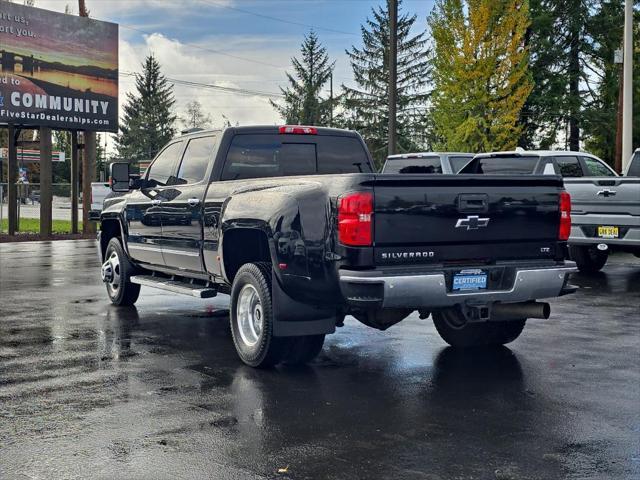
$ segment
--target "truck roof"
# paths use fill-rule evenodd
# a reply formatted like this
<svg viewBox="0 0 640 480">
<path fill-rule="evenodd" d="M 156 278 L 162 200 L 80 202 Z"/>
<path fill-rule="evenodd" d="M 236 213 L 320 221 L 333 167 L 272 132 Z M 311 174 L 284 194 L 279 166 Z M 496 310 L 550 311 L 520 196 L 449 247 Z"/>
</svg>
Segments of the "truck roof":
<svg viewBox="0 0 640 480">
<path fill-rule="evenodd" d="M 577 154 L 595 157 L 594 155 L 586 152 L 566 150 L 530 150 L 518 149 L 511 151 L 502 151 L 481 153 L 476 155 L 475 158 L 483 158 L 505 156 L 536 156 L 543 157 L 567 155 L 573 155 Z"/>
<path fill-rule="evenodd" d="M 350 130 L 336 128 L 295 125 L 251 125 L 249 126 L 235 126 L 223 128 L 211 129 L 190 129 L 182 132 L 177 138 L 187 138 L 193 136 L 200 136 L 209 133 L 217 133 L 229 130 L 235 133 L 269 134 L 280 133 L 281 127 L 288 127 L 311 128 L 317 132 L 309 135 L 320 135 L 347 136 L 354 137 L 358 136 L 357 132 Z"/>
<path fill-rule="evenodd" d="M 392 159 L 419 158 L 426 156 L 444 156 L 461 155 L 465 155 L 474 156 L 474 154 L 469 152 L 413 152 L 411 153 L 395 154 L 387 156 L 387 159 Z"/>
</svg>

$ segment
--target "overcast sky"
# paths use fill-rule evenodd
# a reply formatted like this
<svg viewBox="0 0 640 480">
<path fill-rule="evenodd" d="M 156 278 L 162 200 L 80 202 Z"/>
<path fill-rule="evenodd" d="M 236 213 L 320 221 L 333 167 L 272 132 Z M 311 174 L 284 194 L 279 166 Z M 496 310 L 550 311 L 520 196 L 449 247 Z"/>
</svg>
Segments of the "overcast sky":
<svg viewBox="0 0 640 480">
<path fill-rule="evenodd" d="M 140 71 L 140 65 L 145 56 L 153 52 L 161 63 L 165 75 L 170 78 L 237 88 L 277 93 L 280 85 L 285 85 L 285 72 L 291 69 L 291 57 L 297 55 L 304 35 L 312 25 L 336 63 L 334 86 L 351 82 L 351 70 L 344 50 L 352 45 L 360 45 L 360 25 L 364 23 L 373 6 L 380 4 L 378 0 L 191 0 L 85 0 L 91 17 L 120 24 L 119 60 L 121 73 Z M 195 99 L 201 102 L 213 119 L 214 126 L 221 126 L 223 113 L 233 122 L 243 124 L 276 123 L 281 121 L 265 97 L 224 93 L 210 89 L 176 85 L 174 90 L 179 114 L 187 102 Z M 426 18 L 433 5 L 433 0 L 403 0 L 401 11 L 417 13 L 419 28 L 426 26 Z M 77 14 L 77 2 L 62 0 L 36 0 L 35 7 L 63 12 L 67 4 Z M 133 87 L 133 78 L 120 75 L 120 103 Z"/>
</svg>

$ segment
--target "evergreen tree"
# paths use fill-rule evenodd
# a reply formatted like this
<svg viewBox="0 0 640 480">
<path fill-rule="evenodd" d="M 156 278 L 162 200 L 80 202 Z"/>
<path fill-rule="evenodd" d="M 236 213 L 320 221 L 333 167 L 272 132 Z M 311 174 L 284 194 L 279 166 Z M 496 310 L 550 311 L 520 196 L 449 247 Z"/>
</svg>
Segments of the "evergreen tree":
<svg viewBox="0 0 640 480">
<path fill-rule="evenodd" d="M 332 111 L 331 99 L 323 98 L 321 94 L 322 90 L 329 80 L 336 62 L 330 62 L 326 49 L 320 42 L 315 32 L 311 31 L 305 37 L 301 46 L 301 60 L 295 57 L 291 60 L 294 68 L 294 75 L 287 73 L 289 85 L 286 89 L 281 87 L 281 91 L 284 96 L 283 104 L 271 101 L 272 105 L 288 124 L 319 125 L 329 125 Z"/>
<path fill-rule="evenodd" d="M 518 122 L 521 109 L 532 88 L 532 83 L 528 70 L 528 53 L 524 40 L 529 22 L 527 0 L 517 0 L 506 2 L 498 2 L 490 0 L 439 0 L 428 20 L 434 40 L 434 54 L 432 58 L 434 86 L 432 116 L 437 135 L 442 139 L 442 147 L 449 150 L 480 152 L 494 150 L 506 150 L 515 148 L 521 129 Z"/>
<path fill-rule="evenodd" d="M 195 100 L 186 104 L 185 115 L 179 119 L 186 128 L 206 128 L 210 126 L 212 120 L 210 115 L 204 113 L 200 101 Z"/>
<path fill-rule="evenodd" d="M 593 0 L 532 0 L 531 7 L 532 20 L 528 42 L 531 53 L 530 68 L 534 75 L 535 87 L 523 110 L 522 124 L 525 128 L 520 144 L 528 148 L 540 147 L 547 148 L 561 143 L 560 133 L 564 130 L 564 142 L 566 147 L 572 150 L 579 150 L 583 136 L 584 107 L 593 101 L 593 41 L 589 29 L 594 6 L 597 2 Z"/>
<path fill-rule="evenodd" d="M 148 55 L 143 64 L 143 72 L 136 75 L 136 94 L 128 93 L 120 128 L 120 133 L 117 139 L 118 155 L 126 160 L 132 160 L 151 159 L 174 136 L 176 132 L 174 127 L 176 116 L 173 112 L 175 101 L 173 94 L 173 87 L 161 73 L 160 66 L 153 55 Z"/>
<path fill-rule="evenodd" d="M 362 44 L 360 48 L 354 46 L 346 52 L 350 60 L 356 87 L 342 86 L 341 106 L 342 110 L 338 120 L 342 126 L 359 131 L 363 136 L 376 162 L 380 165 L 386 157 L 388 149 L 389 97 L 389 48 L 390 44 L 389 13 L 389 1 L 382 5 L 372 9 L 371 17 L 361 26 Z M 411 31 L 418 17 L 414 14 L 398 13 L 397 56 L 397 146 L 399 152 L 415 151 L 425 144 L 425 114 L 428 98 L 427 86 L 430 78 L 427 43 L 425 31 L 414 35 Z"/>
<path fill-rule="evenodd" d="M 622 65 L 614 63 L 615 51 L 622 47 L 624 15 L 624 0 L 606 0 L 601 2 L 589 21 L 589 30 L 593 43 L 591 49 L 589 71 L 594 84 L 590 91 L 590 102 L 584 106 L 584 135 L 585 149 L 607 161 L 611 166 L 615 166 L 615 154 L 618 104 L 620 88 Z M 635 30 L 634 35 L 635 51 L 633 65 L 633 91 L 634 109 L 633 126 L 633 146 L 640 146 L 640 11 L 636 11 L 634 20 Z"/>
<path fill-rule="evenodd" d="M 567 78 L 564 66 L 557 61 L 563 56 L 563 42 L 558 41 L 557 25 L 559 21 L 555 8 L 555 0 L 530 0 L 530 14 L 531 22 L 525 37 L 526 44 L 529 48 L 529 67 L 534 85 L 533 89 L 522 110 L 520 123 L 522 127 L 522 133 L 519 140 L 519 146 L 528 149 L 539 148 L 546 149 L 552 148 L 557 142 L 558 136 L 565 126 L 565 110 L 564 105 L 566 94 Z"/>
</svg>

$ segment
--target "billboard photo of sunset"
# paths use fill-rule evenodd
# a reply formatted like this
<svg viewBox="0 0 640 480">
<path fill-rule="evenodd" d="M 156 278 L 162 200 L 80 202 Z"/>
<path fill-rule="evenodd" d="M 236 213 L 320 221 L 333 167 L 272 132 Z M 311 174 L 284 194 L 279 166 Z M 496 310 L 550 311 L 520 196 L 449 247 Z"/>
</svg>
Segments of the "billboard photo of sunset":
<svg viewBox="0 0 640 480">
<path fill-rule="evenodd" d="M 61 128 L 107 131 L 117 131 L 118 77 L 118 28 L 116 24 L 4 2 L 0 3 L 0 122 L 20 125 L 44 125 Z"/>
</svg>

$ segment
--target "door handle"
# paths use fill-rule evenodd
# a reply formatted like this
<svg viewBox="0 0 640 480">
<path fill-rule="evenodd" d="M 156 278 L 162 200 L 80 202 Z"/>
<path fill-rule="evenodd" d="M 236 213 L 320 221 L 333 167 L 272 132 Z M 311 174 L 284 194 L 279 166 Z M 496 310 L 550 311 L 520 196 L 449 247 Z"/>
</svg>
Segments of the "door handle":
<svg viewBox="0 0 640 480">
<path fill-rule="evenodd" d="M 156 206 L 161 204 L 162 202 L 162 200 L 160 199 L 155 199 L 151 200 L 151 205 Z"/>
<path fill-rule="evenodd" d="M 192 207 L 198 206 L 200 204 L 200 200 L 197 198 L 189 198 L 187 201 L 188 205 Z"/>
</svg>

